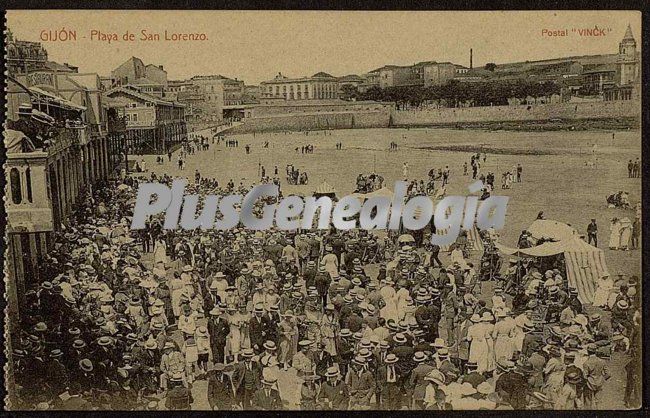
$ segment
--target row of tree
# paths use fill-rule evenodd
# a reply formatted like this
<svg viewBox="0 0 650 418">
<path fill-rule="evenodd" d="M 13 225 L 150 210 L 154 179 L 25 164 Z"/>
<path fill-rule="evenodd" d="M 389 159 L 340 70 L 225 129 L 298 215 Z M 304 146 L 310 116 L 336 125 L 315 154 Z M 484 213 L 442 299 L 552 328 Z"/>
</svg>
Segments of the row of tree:
<svg viewBox="0 0 650 418">
<path fill-rule="evenodd" d="M 418 86 L 389 87 L 384 89 L 373 87 L 364 92 L 359 92 L 354 86 L 345 86 L 341 95 L 343 99 L 368 100 L 391 102 L 395 102 L 398 108 L 403 109 L 411 107 L 419 107 L 423 104 L 431 101 L 440 103 L 447 107 L 504 105 L 508 105 L 508 100 L 513 98 L 524 99 L 528 97 L 539 98 L 548 98 L 555 94 L 560 94 L 561 87 L 554 82 L 532 82 L 521 80 L 485 82 L 460 82 L 455 79 L 444 85 L 424 87 Z"/>
</svg>

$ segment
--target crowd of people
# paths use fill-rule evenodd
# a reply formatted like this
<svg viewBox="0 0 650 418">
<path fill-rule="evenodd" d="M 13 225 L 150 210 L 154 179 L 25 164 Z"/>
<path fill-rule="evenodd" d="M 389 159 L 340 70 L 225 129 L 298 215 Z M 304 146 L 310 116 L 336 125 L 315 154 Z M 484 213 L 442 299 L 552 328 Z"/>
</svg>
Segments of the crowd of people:
<svg viewBox="0 0 650 418">
<path fill-rule="evenodd" d="M 293 185 L 307 185 L 309 180 L 307 172 L 303 170 L 303 171 L 297 168 L 292 164 L 288 164 L 286 168 L 286 180 L 288 184 Z"/>
<path fill-rule="evenodd" d="M 360 173 L 356 179 L 356 184 L 355 193 L 369 193 L 380 189 L 384 187 L 384 177 L 378 174 L 373 172 L 374 173 L 366 174 Z"/>
<path fill-rule="evenodd" d="M 628 177 L 631 178 L 641 178 L 641 165 L 640 158 L 635 159 L 637 160 L 629 160 L 627 165 L 628 173 Z"/>
<path fill-rule="evenodd" d="M 27 284 L 20 332 L 12 337 L 12 368 L 20 408 L 32 409 L 189 409 L 196 406 L 196 382 L 207 381 L 207 407 L 214 409 L 419 409 L 434 410 L 493 409 L 577 409 L 598 407 L 612 353 L 617 350 L 628 354 L 625 405 L 638 405 L 640 373 L 640 300 L 635 277 L 618 289 L 605 310 L 589 312 L 569 285 L 562 265 L 543 267 L 533 259 L 526 266 L 513 289 L 493 277 L 483 282 L 460 250 L 444 266 L 427 240 L 401 241 L 393 234 L 379 240 L 366 231 L 331 231 L 164 230 L 161 217 L 152 218 L 145 230 L 131 231 L 129 227 L 138 180 L 130 178 L 96 188 L 76 211 L 41 266 L 40 282 Z M 224 194 L 233 192 L 234 182 L 222 189 L 216 180 L 200 176 L 187 189 L 188 194 Z M 172 177 L 151 175 L 151 180 L 171 184 Z M 381 257 L 369 256 L 379 245 Z"/>
</svg>

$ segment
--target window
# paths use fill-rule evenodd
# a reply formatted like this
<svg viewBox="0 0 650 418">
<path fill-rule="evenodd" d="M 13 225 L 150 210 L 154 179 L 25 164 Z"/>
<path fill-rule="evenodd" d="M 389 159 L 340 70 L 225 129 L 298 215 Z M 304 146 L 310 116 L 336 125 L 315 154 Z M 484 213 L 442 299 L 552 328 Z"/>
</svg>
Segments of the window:
<svg viewBox="0 0 650 418">
<path fill-rule="evenodd" d="M 22 188 L 21 183 L 20 174 L 17 168 L 12 168 L 10 171 L 10 181 L 12 200 L 13 204 L 20 204 L 22 201 Z"/>
<path fill-rule="evenodd" d="M 27 198 L 30 203 L 34 202 L 33 201 L 33 196 L 31 180 L 31 171 L 29 167 L 25 170 L 26 185 L 27 197 Z"/>
<path fill-rule="evenodd" d="M 136 122 L 137 122 L 137 118 L 138 120 L 137 116 L 138 116 L 137 114 L 133 114 L 133 121 Z"/>
</svg>

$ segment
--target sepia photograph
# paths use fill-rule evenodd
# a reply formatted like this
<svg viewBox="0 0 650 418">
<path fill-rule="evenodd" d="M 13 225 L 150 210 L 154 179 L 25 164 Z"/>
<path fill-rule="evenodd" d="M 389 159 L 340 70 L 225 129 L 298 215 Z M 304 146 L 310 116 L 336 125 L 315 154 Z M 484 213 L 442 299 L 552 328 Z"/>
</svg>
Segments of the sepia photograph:
<svg viewBox="0 0 650 418">
<path fill-rule="evenodd" d="M 354 411 L 635 410 L 642 407 L 642 32 L 641 11 L 422 11 L 6 10 L 4 35 L 5 111 L 3 122 L 4 159 L 5 410 L 10 411 L 234 411 Z"/>
</svg>

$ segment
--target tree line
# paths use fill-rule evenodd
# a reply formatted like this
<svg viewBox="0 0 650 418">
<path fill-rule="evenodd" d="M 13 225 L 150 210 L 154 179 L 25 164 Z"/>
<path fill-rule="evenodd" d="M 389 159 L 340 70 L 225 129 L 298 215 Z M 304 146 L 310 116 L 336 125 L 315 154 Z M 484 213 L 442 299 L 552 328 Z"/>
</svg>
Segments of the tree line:
<svg viewBox="0 0 650 418">
<path fill-rule="evenodd" d="M 435 101 L 446 107 L 487 106 L 508 105 L 508 99 L 516 98 L 521 100 L 531 96 L 536 99 L 549 97 L 555 94 L 560 94 L 562 88 L 557 83 L 550 81 L 543 83 L 523 80 L 482 82 L 461 82 L 457 80 L 452 80 L 447 84 L 426 87 L 422 86 L 409 86 L 389 87 L 384 89 L 374 86 L 363 92 L 358 91 L 357 87 L 346 85 L 342 90 L 341 98 L 349 100 L 369 100 L 387 102 L 395 102 L 398 109 L 416 108 L 429 101 Z"/>
</svg>

